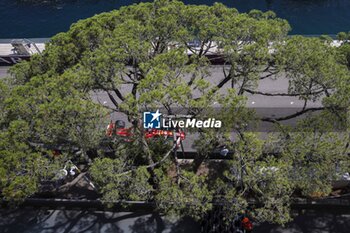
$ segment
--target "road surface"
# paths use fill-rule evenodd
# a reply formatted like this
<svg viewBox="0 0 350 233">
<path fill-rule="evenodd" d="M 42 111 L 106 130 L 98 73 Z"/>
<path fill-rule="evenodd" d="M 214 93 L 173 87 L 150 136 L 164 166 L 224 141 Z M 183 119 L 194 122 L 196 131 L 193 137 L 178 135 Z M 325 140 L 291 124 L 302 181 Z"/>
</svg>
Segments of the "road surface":
<svg viewBox="0 0 350 233">
<path fill-rule="evenodd" d="M 304 101 L 300 100 L 296 97 L 282 96 L 272 96 L 252 95 L 248 93 L 245 95 L 248 97 L 247 106 L 254 108 L 298 108 L 303 107 Z M 260 81 L 258 86 L 257 91 L 263 92 L 274 93 L 287 93 L 288 89 L 288 79 L 281 77 L 279 79 L 273 80 L 269 78 Z M 213 84 L 217 84 L 223 77 L 222 66 L 212 66 L 211 70 L 212 74 L 210 79 L 207 79 Z M 107 106 L 113 107 L 113 105 L 108 97 L 106 93 L 99 92 L 93 97 L 98 101 L 103 104 Z M 0 67 L 0 78 L 6 77 L 6 73 L 10 67 L 2 66 L 4 67 Z M 308 105 L 310 107 L 314 107 L 321 106 L 320 100 L 315 102 L 309 102 Z M 125 94 L 131 91 L 131 86 L 124 86 L 121 92 Z M 230 85 L 230 81 L 222 89 L 223 94 Z"/>
<path fill-rule="evenodd" d="M 10 233 L 14 232 L 31 233 L 40 233 L 69 232 L 76 233 L 81 232 L 92 233 L 96 232 L 103 233 L 170 233 L 200 233 L 200 226 L 192 219 L 187 217 L 181 219 L 162 216 L 158 213 L 154 212 L 145 213 L 115 212 L 87 210 L 68 210 L 30 209 L 26 208 L 24 209 L 12 210 L 0 209 L 0 233 Z M 324 208 L 322 209 L 294 210 L 295 219 L 284 227 L 268 224 L 255 225 L 254 232 L 261 233 L 348 233 L 350 228 L 350 210 L 345 211 L 335 208 Z"/>
<path fill-rule="evenodd" d="M 304 104 L 304 101 L 300 100 L 296 97 L 286 96 L 275 96 L 253 95 L 246 92 L 247 100 L 247 107 L 256 110 L 256 114 L 260 117 L 269 117 L 273 118 L 287 116 L 301 110 Z M 278 77 L 276 80 L 269 78 L 260 80 L 256 91 L 271 93 L 288 93 L 288 79 L 284 77 Z M 103 91 L 92 93 L 92 99 L 96 102 L 114 109 L 114 106 L 107 94 Z M 213 66 L 210 68 L 211 74 L 210 78 L 206 78 L 211 82 L 212 86 L 218 83 L 224 78 L 223 73 L 222 66 Z M 253 131 L 262 132 L 261 137 L 265 137 L 265 132 L 274 132 L 276 129 L 274 124 L 267 122 L 260 122 L 258 128 L 251 129 Z M 193 141 L 197 138 L 197 134 L 187 134 L 187 139 L 183 142 L 185 151 L 195 151 L 193 145 Z M 127 120 L 126 115 L 114 112 L 110 117 L 112 121 L 119 120 L 125 120 L 127 127 L 131 125 Z M 120 89 L 123 94 L 130 93 L 132 86 L 130 85 L 123 85 Z M 295 126 L 298 119 L 294 118 L 283 122 L 284 125 Z M 310 101 L 307 105 L 309 107 L 322 107 L 321 102 L 318 100 L 314 102 Z M 0 67 L 0 78 L 6 76 L 6 72 L 9 67 Z M 230 82 L 223 86 L 220 90 L 221 93 L 225 93 L 231 86 Z M 199 94 L 194 91 L 194 95 Z M 117 95 L 114 99 L 118 100 Z M 185 77 L 184 80 L 185 80 L 190 77 Z M 231 138 L 235 138 L 234 134 Z"/>
</svg>

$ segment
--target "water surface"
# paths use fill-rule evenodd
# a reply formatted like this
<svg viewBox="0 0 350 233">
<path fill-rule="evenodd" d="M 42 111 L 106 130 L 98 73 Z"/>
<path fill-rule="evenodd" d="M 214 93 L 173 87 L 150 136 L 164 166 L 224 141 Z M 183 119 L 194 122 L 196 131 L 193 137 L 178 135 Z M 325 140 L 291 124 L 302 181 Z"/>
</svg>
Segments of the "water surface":
<svg viewBox="0 0 350 233">
<path fill-rule="evenodd" d="M 0 38 L 37 38 L 50 37 L 59 32 L 68 30 L 70 25 L 80 19 L 86 18 L 102 12 L 109 11 L 120 8 L 122 6 L 140 2 L 136 0 L 57 0 L 56 4 L 49 1 L 35 4 L 31 3 L 24 3 L 19 0 L 0 0 L 0 21 L 1 25 Z M 228 6 L 237 8 L 241 12 L 245 12 L 252 9 L 269 10 L 275 11 L 279 17 L 287 19 L 290 23 L 293 29 L 291 34 L 317 35 L 324 34 L 335 34 L 341 31 L 350 31 L 350 0 L 222 0 L 221 2 Z M 183 0 L 188 4 L 204 4 L 211 5 L 218 0 Z"/>
</svg>

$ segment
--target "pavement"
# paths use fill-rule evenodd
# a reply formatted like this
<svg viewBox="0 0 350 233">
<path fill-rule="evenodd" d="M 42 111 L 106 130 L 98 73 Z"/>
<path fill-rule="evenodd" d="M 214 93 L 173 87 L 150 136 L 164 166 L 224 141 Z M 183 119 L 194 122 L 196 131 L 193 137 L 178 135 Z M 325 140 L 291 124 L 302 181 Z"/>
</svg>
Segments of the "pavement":
<svg viewBox="0 0 350 233">
<path fill-rule="evenodd" d="M 269 117 L 273 118 L 286 116 L 300 111 L 304 104 L 304 101 L 296 97 L 286 96 L 267 96 L 255 94 L 253 95 L 246 92 L 247 102 L 247 107 L 255 110 L 257 115 L 261 117 Z M 288 84 L 289 80 L 284 76 L 278 76 L 280 77 L 260 80 L 257 86 L 256 90 L 260 92 L 265 92 L 274 94 L 279 93 L 288 93 Z M 223 72 L 223 66 L 211 66 L 210 69 L 211 74 L 210 78 L 206 78 L 211 84 L 213 86 L 217 85 L 224 77 Z M 114 108 L 114 105 L 106 93 L 102 91 L 99 91 L 92 93 L 92 100 L 108 107 Z M 267 136 L 266 132 L 275 132 L 274 124 L 267 122 L 260 122 L 258 128 L 251 129 L 255 132 L 261 132 L 262 137 Z M 191 152 L 196 150 L 193 145 L 193 141 L 199 136 L 195 133 L 188 134 L 187 133 L 187 138 L 184 142 L 184 150 Z M 109 117 L 112 121 L 119 120 L 125 121 L 128 128 L 131 124 L 128 122 L 126 114 L 114 112 Z M 130 93 L 133 86 L 124 84 L 120 89 L 122 94 Z M 322 105 L 320 99 L 313 102 L 311 101 L 307 103 L 307 107 L 321 107 Z M 284 121 L 283 124 L 291 126 L 295 126 L 297 122 L 296 118 Z M 226 93 L 228 88 L 231 88 L 231 82 L 229 82 L 221 88 L 219 92 L 223 94 Z M 0 78 L 4 78 L 9 67 L 0 67 Z M 188 75 L 182 78 L 185 83 L 191 78 Z M 194 96 L 199 96 L 200 94 L 197 90 L 193 90 Z M 115 99 L 119 102 L 117 96 L 115 95 Z M 232 136 L 234 139 L 235 135 Z"/>
<path fill-rule="evenodd" d="M 304 106 L 304 101 L 300 100 L 296 97 L 284 96 L 273 96 L 253 95 L 246 92 L 247 100 L 247 107 L 256 108 L 273 108 L 277 109 L 288 108 L 298 109 Z M 264 92 L 273 93 L 271 94 L 280 93 L 287 93 L 288 89 L 288 79 L 284 77 L 280 77 L 274 80 L 270 78 L 259 81 L 257 91 Z M 215 85 L 220 82 L 223 78 L 222 66 L 213 66 L 210 68 L 211 74 L 211 78 L 206 80 L 209 80 L 212 85 Z M 102 92 L 97 92 L 92 95 L 94 100 L 106 106 L 113 107 L 115 106 L 113 104 L 106 93 Z M 10 67 L 0 67 L 0 78 L 6 77 L 7 72 Z M 130 93 L 131 89 L 131 85 L 123 85 L 121 89 L 122 94 Z M 308 107 L 317 107 L 321 106 L 321 101 L 316 101 L 314 102 L 308 102 Z M 230 81 L 219 91 L 224 94 L 230 86 Z M 184 78 L 185 82 L 188 77 L 187 77 Z"/>
<path fill-rule="evenodd" d="M 92 233 L 96 232 L 103 233 L 113 232 L 118 233 L 190 233 L 201 233 L 199 224 L 192 219 L 188 217 L 181 218 L 165 216 L 156 212 L 121 212 L 99 211 L 91 209 L 87 210 L 71 209 L 42 209 L 23 208 L 19 209 L 0 209 L 0 233 L 14 232 L 37 233 L 60 232 L 81 232 Z M 294 220 L 283 227 L 268 223 L 260 224 L 254 223 L 254 232 L 261 233 L 348 233 L 350 228 L 350 212 L 333 208 L 326 208 L 322 209 L 301 209 L 292 211 Z"/>
<path fill-rule="evenodd" d="M 299 109 L 303 107 L 304 101 L 297 98 L 298 97 L 282 96 L 273 96 L 253 95 L 246 92 L 247 100 L 247 107 L 254 108 L 292 108 Z M 284 76 L 281 76 L 276 79 L 270 78 L 259 81 L 258 85 L 256 90 L 262 92 L 266 92 L 274 94 L 279 93 L 287 93 L 288 89 L 288 84 L 289 80 Z M 206 78 L 213 86 L 219 83 L 224 77 L 222 70 L 222 66 L 213 66 L 209 69 L 211 73 L 210 78 Z M 101 103 L 107 106 L 112 107 L 114 106 L 108 97 L 106 93 L 99 92 L 94 95 L 94 98 Z M 123 85 L 121 89 L 122 94 L 129 93 L 131 90 L 131 85 Z M 321 106 L 321 101 L 316 101 L 314 102 L 309 102 L 307 106 L 310 107 L 316 107 Z M 226 93 L 227 89 L 231 87 L 231 82 L 229 82 L 221 88 L 220 93 Z M 184 81 L 188 81 L 189 77 L 183 77 Z M 199 95 L 199 92 L 193 91 L 194 95 Z M 117 100 L 119 99 L 115 96 Z"/>
</svg>

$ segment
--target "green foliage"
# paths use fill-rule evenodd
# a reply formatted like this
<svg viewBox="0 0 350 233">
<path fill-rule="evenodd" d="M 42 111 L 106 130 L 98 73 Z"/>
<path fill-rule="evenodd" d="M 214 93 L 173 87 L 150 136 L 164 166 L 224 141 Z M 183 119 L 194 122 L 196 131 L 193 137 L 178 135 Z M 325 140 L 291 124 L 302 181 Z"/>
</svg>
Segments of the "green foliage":
<svg viewBox="0 0 350 233">
<path fill-rule="evenodd" d="M 109 204 L 122 200 L 139 200 L 146 201 L 151 198 L 152 187 L 149 183 L 150 175 L 145 167 L 140 166 L 137 169 L 131 170 L 132 168 L 129 164 L 129 166 L 119 159 L 114 159 L 104 158 L 102 159 L 96 159 L 90 169 L 90 172 L 94 180 L 99 187 L 101 187 L 101 192 L 103 195 L 103 201 Z"/>
<path fill-rule="evenodd" d="M 177 182 L 165 174 L 163 173 L 158 174 L 161 176 L 159 184 L 159 188 L 155 197 L 159 209 L 162 211 L 172 215 L 188 215 L 198 219 L 205 215 L 206 212 L 212 208 L 212 204 L 211 202 L 213 197 L 211 191 L 208 186 L 207 178 L 204 176 L 199 176 L 192 172 L 188 171 L 184 171 L 181 175 L 181 179 Z"/>
<path fill-rule="evenodd" d="M 242 135 L 240 140 L 235 144 L 235 157 L 230 163 L 231 168 L 230 173 L 226 173 L 228 178 L 234 183 L 234 186 L 239 187 L 242 196 L 254 196 L 256 207 L 251 211 L 257 220 L 264 221 L 274 222 L 282 224 L 290 220 L 289 213 L 289 204 L 293 188 L 293 184 L 289 178 L 289 163 L 284 161 L 280 161 L 273 157 L 267 157 L 263 155 L 263 140 L 258 139 L 257 135 L 251 133 L 247 133 Z"/>
<path fill-rule="evenodd" d="M 7 86 L 1 79 L 0 81 L 0 110 L 1 108 L 0 115 L 0 129 L 2 129 L 2 125 L 6 115 L 6 113 L 4 109 L 5 107 L 5 99 L 7 96 L 9 91 Z"/>
<path fill-rule="evenodd" d="M 290 174 L 297 189 L 300 189 L 305 196 L 327 196 L 332 189 L 331 182 L 338 179 L 339 173 L 344 173 L 345 171 L 339 167 L 340 161 L 347 162 L 347 157 L 344 153 L 344 149 L 348 140 L 346 136 L 328 132 L 324 133 L 320 132 L 305 131 L 304 127 L 303 132 L 291 133 L 283 152 L 284 158 L 292 163 L 293 169 Z"/>
<path fill-rule="evenodd" d="M 337 35 L 337 39 L 341 41 L 348 40 L 350 36 L 349 31 L 348 33 L 344 32 L 339 32 Z"/>
<path fill-rule="evenodd" d="M 289 81 L 289 93 L 307 93 L 311 91 L 326 89 L 331 89 L 335 87 L 335 80 L 343 77 L 334 74 L 340 74 L 345 69 L 341 65 L 337 64 L 336 52 L 334 48 L 324 43 L 319 38 L 306 38 L 299 36 L 295 36 L 286 41 L 286 45 L 281 46 L 276 55 L 279 63 L 279 68 L 284 70 Z M 310 100 L 314 101 L 320 98 L 324 93 L 319 94 L 307 95 L 300 95 L 300 99 Z"/>
<path fill-rule="evenodd" d="M 26 142 L 29 136 L 29 125 L 24 121 L 19 120 L 17 121 L 12 121 L 10 125 L 6 131 L 0 131 L 0 187 L 1 193 L 4 198 L 4 200 L 12 202 L 20 202 L 25 198 L 32 195 L 38 191 L 40 186 L 40 181 L 43 179 L 51 179 L 54 175 L 55 162 L 50 162 L 48 157 L 43 156 L 44 151 L 41 152 L 33 150 L 32 146 L 28 145 Z"/>
<path fill-rule="evenodd" d="M 326 43 L 331 43 L 333 40 L 333 38 L 328 35 L 321 35 L 319 38 L 323 41 L 328 42 Z"/>
<path fill-rule="evenodd" d="M 344 115 L 338 107 L 349 107 L 350 77 L 346 62 L 348 48 L 345 42 L 339 49 L 330 46 L 327 38 L 307 38 L 300 36 L 287 37 L 290 27 L 287 21 L 277 18 L 273 12 L 263 12 L 255 10 L 242 14 L 219 3 L 209 6 L 186 5 L 179 1 L 157 0 L 153 2 L 136 4 L 79 21 L 71 26 L 69 31 L 53 36 L 42 55 L 33 56 L 29 62 L 22 62 L 11 69 L 12 78 L 6 83 L 0 82 L 1 131 L 0 154 L 1 191 L 5 198 L 19 200 L 36 192 L 40 185 L 40 177 L 45 176 L 49 178 L 51 174 L 42 174 L 39 165 L 46 164 L 51 168 L 55 165 L 43 152 L 47 148 L 60 148 L 71 158 L 78 159 L 77 149 L 91 165 L 88 170 L 105 203 L 122 200 L 155 201 L 159 209 L 167 213 L 192 216 L 201 218 L 214 209 L 215 204 L 220 204 L 227 215 L 223 221 L 228 221 L 243 209 L 253 206 L 251 213 L 258 221 L 267 221 L 282 224 L 290 220 L 289 209 L 293 192 L 300 191 L 304 196 L 327 195 L 331 190 L 331 183 L 336 177 L 336 163 L 345 171 L 350 167 L 346 158 L 348 137 L 328 133 L 334 121 L 347 130 Z M 260 80 L 270 78 L 275 79 L 285 77 L 288 82 L 288 91 L 282 95 L 298 97 L 306 103 L 320 101 L 325 109 L 319 118 L 310 117 L 300 123 L 301 134 L 282 127 L 271 145 L 257 134 L 246 132 L 248 124 L 254 124 L 262 120 L 278 124 L 281 119 L 260 119 L 250 110 L 246 108 L 246 94 L 270 95 L 257 91 Z M 198 118 L 216 117 L 223 120 L 225 125 L 221 129 L 196 131 L 198 139 L 195 143 L 199 155 L 192 164 L 183 165 L 173 157 L 171 141 L 160 138 L 156 140 L 146 140 L 141 122 L 141 116 L 144 109 L 156 109 L 161 107 L 169 114 L 175 113 L 178 108 Z M 103 138 L 104 130 L 109 121 L 107 115 L 115 112 L 126 115 L 131 125 L 132 136 L 126 139 L 117 136 Z M 221 144 L 233 151 L 233 160 L 221 163 L 216 171 L 213 166 L 202 161 Z M 217 47 L 226 65 L 213 70 L 208 55 Z M 267 146 L 281 153 L 276 155 L 265 154 Z M 108 103 L 101 103 L 97 96 L 104 96 Z M 338 38 L 346 40 L 343 33 Z"/>
<path fill-rule="evenodd" d="M 64 147 L 69 148 L 76 147 L 81 148 L 85 151 L 96 146 L 101 135 L 101 131 L 96 131 L 96 127 L 101 127 L 101 119 L 103 115 L 102 107 L 92 102 L 89 93 L 80 91 L 84 88 L 84 80 L 76 80 L 72 72 L 67 72 L 60 76 L 49 77 L 48 75 L 38 76 L 32 78 L 23 85 L 19 85 L 13 88 L 10 96 L 6 99 L 6 108 L 9 120 L 21 119 L 27 121 L 30 127 L 28 140 L 33 143 L 44 144 L 48 147 Z"/>
<path fill-rule="evenodd" d="M 346 43 L 341 46 L 340 46 L 338 50 L 339 50 L 340 59 L 343 64 L 347 66 L 350 71 L 350 44 L 348 43 Z"/>
</svg>

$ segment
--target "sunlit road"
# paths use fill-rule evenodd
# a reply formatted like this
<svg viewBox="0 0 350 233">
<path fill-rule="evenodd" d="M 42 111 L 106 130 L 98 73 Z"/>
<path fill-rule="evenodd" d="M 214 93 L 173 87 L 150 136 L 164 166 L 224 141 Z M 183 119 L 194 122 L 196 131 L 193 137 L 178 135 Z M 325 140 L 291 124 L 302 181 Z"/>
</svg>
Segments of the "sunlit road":
<svg viewBox="0 0 350 233">
<path fill-rule="evenodd" d="M 247 106 L 255 108 L 298 108 L 303 106 L 304 102 L 295 97 L 281 96 L 272 96 L 252 95 L 248 93 L 245 95 L 248 97 Z M 281 77 L 276 80 L 266 79 L 259 81 L 259 85 L 257 90 L 261 92 L 278 93 L 287 93 L 288 89 L 288 79 Z M 214 85 L 220 82 L 223 78 L 222 66 L 213 66 L 211 69 L 211 75 L 209 81 Z M 111 102 L 106 93 L 98 93 L 95 97 L 98 101 L 105 105 L 109 106 L 113 106 Z M 10 67 L 3 66 L 2 68 L 0 65 L 0 78 L 5 77 L 7 71 Z M 131 91 L 131 86 L 124 86 L 121 90 L 122 94 L 127 93 Z M 310 107 L 320 106 L 320 102 L 316 101 L 317 102 L 309 102 L 308 105 Z M 221 91 L 225 92 L 227 88 L 231 86 L 230 82 L 223 86 Z"/>
<path fill-rule="evenodd" d="M 304 101 L 300 100 L 296 97 L 286 96 L 274 96 L 254 95 L 246 93 L 247 100 L 246 104 L 248 108 L 253 108 L 256 110 L 256 114 L 261 117 L 268 117 L 273 118 L 287 116 L 301 110 L 304 104 Z M 268 93 L 288 93 L 288 79 L 280 76 L 278 79 L 274 80 L 270 78 L 259 81 L 259 84 L 257 88 L 258 91 Z M 223 73 L 222 66 L 212 66 L 210 70 L 211 72 L 210 78 L 206 78 L 213 86 L 219 83 L 224 78 Z M 92 98 L 94 101 L 111 108 L 114 108 L 113 103 L 105 92 L 101 91 L 92 94 Z M 253 129 L 253 131 L 262 132 L 262 137 L 264 137 L 264 132 L 274 132 L 276 128 L 272 123 L 266 122 L 260 122 L 258 128 Z M 183 142 L 185 151 L 196 151 L 193 147 L 193 141 L 197 138 L 196 134 L 187 134 L 187 139 Z M 123 120 L 127 122 L 126 127 L 131 126 L 127 121 L 127 117 L 123 114 L 115 112 L 109 116 L 111 120 Z M 121 88 L 121 94 L 131 93 L 132 85 L 124 85 Z M 284 125 L 295 126 L 298 119 L 294 118 L 283 122 Z M 321 107 L 321 103 L 319 100 L 314 102 L 308 102 L 307 107 Z M 0 67 L 0 78 L 6 76 L 6 71 L 10 67 Z M 223 86 L 220 90 L 221 93 L 225 93 L 231 86 L 230 82 Z M 114 96 L 117 101 L 119 101 L 117 96 Z M 193 95 L 196 95 L 195 90 Z M 109 119 L 105 120 L 109 122 Z"/>
</svg>

